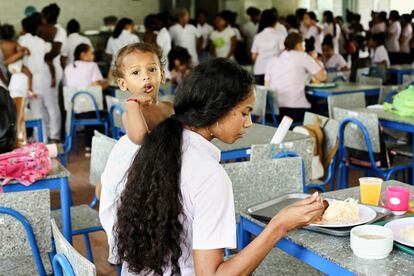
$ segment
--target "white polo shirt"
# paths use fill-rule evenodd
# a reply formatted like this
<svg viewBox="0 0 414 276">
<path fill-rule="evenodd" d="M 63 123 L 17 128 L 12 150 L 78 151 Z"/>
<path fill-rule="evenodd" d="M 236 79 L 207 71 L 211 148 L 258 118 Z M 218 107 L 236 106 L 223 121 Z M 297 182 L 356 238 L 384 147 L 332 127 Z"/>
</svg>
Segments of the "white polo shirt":
<svg viewBox="0 0 414 276">
<path fill-rule="evenodd" d="M 330 35 L 332 36 L 334 48 L 334 51 L 337 55 L 339 52 L 339 39 L 341 32 L 341 30 L 338 24 L 332 24 L 324 23 L 323 28 L 323 36 Z M 336 34 L 334 37 L 334 26 L 336 30 Z"/>
<path fill-rule="evenodd" d="M 251 47 L 251 52 L 257 54 L 257 58 L 254 65 L 254 75 L 261 75 L 265 74 L 266 68 L 268 62 L 272 57 L 279 56 L 284 49 L 284 40 L 285 38 L 282 33 L 277 31 L 274 27 L 268 27 L 264 29 L 254 37 L 252 48 Z"/>
<path fill-rule="evenodd" d="M 211 33 L 210 38 L 215 49 L 216 56 L 219 57 L 228 57 L 231 47 L 231 41 L 234 36 L 237 36 L 233 28 L 229 26 L 224 29 L 224 30 L 220 32 L 216 30 Z"/>
<path fill-rule="evenodd" d="M 265 81 L 269 81 L 271 89 L 277 90 L 279 106 L 289 108 L 310 108 L 311 106 L 307 100 L 305 94 L 305 83 L 309 76 L 318 73 L 322 68 L 316 61 L 304 52 L 292 50 L 290 51 L 283 51 L 279 57 L 272 58 L 268 63 L 265 75 Z"/>
<path fill-rule="evenodd" d="M 76 87 L 89 86 L 96 81 L 103 80 L 103 77 L 99 69 L 98 65 L 94 62 L 84 61 L 79 60 L 67 65 L 64 71 L 64 75 L 65 85 L 71 87 Z"/>
<path fill-rule="evenodd" d="M 183 27 L 178 23 L 170 27 L 169 31 L 171 36 L 172 41 L 174 42 L 175 46 L 179 46 L 187 49 L 192 58 L 192 61 L 198 65 L 197 42 L 197 41 L 201 34 L 193 25 L 187 24 Z"/>
<path fill-rule="evenodd" d="M 390 65 L 390 63 L 388 53 L 384 46 L 385 45 L 382 45 L 378 47 L 373 51 L 371 53 L 371 58 L 373 63 L 380 63 L 384 61 L 385 59 L 386 63 L 386 66 L 389 67 Z"/>
<path fill-rule="evenodd" d="M 56 56 L 53 60 L 53 64 L 55 68 L 56 83 L 58 84 L 61 79 L 62 81 L 63 75 L 63 69 L 61 65 L 61 55 L 64 55 L 67 43 L 67 35 L 66 31 L 63 27 L 58 24 L 55 25 L 57 31 L 53 40 L 53 42 L 59 42 L 62 44 L 60 54 Z"/>
<path fill-rule="evenodd" d="M 203 37 L 203 44 L 202 46 L 203 50 L 206 48 L 207 44 L 210 39 L 210 36 L 214 29 L 210 24 L 206 23 L 203 25 L 197 24 L 197 29 Z"/>
<path fill-rule="evenodd" d="M 317 27 L 315 26 L 310 26 L 312 27 L 307 28 L 305 33 L 304 36 L 305 39 L 309 39 L 310 37 L 314 37 L 315 41 L 315 45 L 314 43 L 315 49 L 318 53 L 322 53 L 321 40 L 319 32 Z"/>
<path fill-rule="evenodd" d="M 165 62 L 164 70 L 166 79 L 170 79 L 171 78 L 171 74 L 169 70 L 168 69 L 168 55 L 170 51 L 172 46 L 171 41 L 171 37 L 168 31 L 164 26 L 158 33 L 156 39 L 156 43 L 162 50 L 163 54 L 163 58 Z"/>
<path fill-rule="evenodd" d="M 68 57 L 68 63 L 73 63 L 74 61 L 74 53 L 77 46 L 81 44 L 86 44 L 93 48 L 93 47 L 89 38 L 81 35 L 78 33 L 73 33 L 68 36 L 68 37 L 64 53 L 65 54 L 63 55 Z"/>
<path fill-rule="evenodd" d="M 233 193 L 231 181 L 219 162 L 220 158 L 220 150 L 200 135 L 190 130 L 183 130 L 181 181 L 181 191 L 183 202 L 183 208 L 186 219 L 184 223 L 184 242 L 182 246 L 182 256 L 179 261 L 182 275 L 186 276 L 195 275 L 192 249 L 198 249 L 203 250 L 223 248 L 236 248 L 236 227 Z M 110 155 L 101 178 L 102 187 L 100 207 L 99 211 L 101 222 L 108 236 L 111 251 L 114 247 L 112 228 L 116 220 L 117 199 L 125 187 L 125 181 L 123 177 L 128 169 L 139 147 L 131 142 L 125 135 L 117 142 Z M 127 272 L 127 264 L 123 264 L 122 275 L 134 275 Z M 108 260 L 114 262 L 115 255 L 110 252 L 110 256 Z M 170 275 L 167 267 L 165 275 Z"/>
<path fill-rule="evenodd" d="M 410 53 L 410 41 L 412 37 L 413 33 L 413 30 L 411 24 L 407 24 L 403 29 L 401 34 L 402 35 L 400 36 L 405 38 L 405 41 L 400 43 L 400 49 L 402 53 Z"/>
<path fill-rule="evenodd" d="M 400 47 L 399 40 L 401 33 L 401 25 L 399 21 L 394 21 L 387 29 L 387 34 L 385 42 L 385 46 L 388 51 L 391 52 L 400 52 Z"/>
<path fill-rule="evenodd" d="M 324 59 L 324 65 L 326 69 L 333 69 L 337 71 L 339 71 L 345 66 L 347 66 L 347 63 L 343 57 L 339 54 L 333 54 L 326 62 Z"/>
<path fill-rule="evenodd" d="M 380 33 L 382 32 L 386 32 L 386 27 L 387 29 L 385 22 L 381 22 L 374 24 L 371 28 L 371 33 L 374 34 Z"/>
<path fill-rule="evenodd" d="M 114 64 L 118 51 L 123 47 L 129 44 L 136 43 L 140 42 L 139 38 L 134 33 L 133 35 L 130 31 L 124 30 L 122 30 L 121 34 L 116 38 L 115 39 L 112 35 L 109 39 L 107 43 L 105 52 L 110 55 L 112 55 L 112 64 Z"/>
</svg>

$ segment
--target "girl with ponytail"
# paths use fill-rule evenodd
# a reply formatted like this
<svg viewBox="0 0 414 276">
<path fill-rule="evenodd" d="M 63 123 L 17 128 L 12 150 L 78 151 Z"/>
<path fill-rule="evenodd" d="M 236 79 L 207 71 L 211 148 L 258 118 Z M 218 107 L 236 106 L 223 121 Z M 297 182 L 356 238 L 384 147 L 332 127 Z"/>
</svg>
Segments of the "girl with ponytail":
<svg viewBox="0 0 414 276">
<path fill-rule="evenodd" d="M 323 207 L 316 195 L 286 208 L 274 217 L 265 230 L 249 246 L 229 260 L 223 262 L 224 248 L 236 248 L 236 229 L 234 205 L 231 181 L 220 164 L 220 150 L 209 141 L 215 138 L 227 143 L 232 143 L 243 136 L 251 124 L 250 114 L 255 102 L 255 95 L 253 79 L 248 72 L 232 61 L 221 57 L 198 65 L 184 80 L 178 87 L 174 105 L 175 114 L 156 126 L 146 136 L 129 169 L 125 188 L 120 197 L 115 227 L 118 261 L 123 263 L 122 275 L 243 275 L 252 272 L 265 257 L 279 239 L 290 230 L 308 223 L 322 214 Z"/>
</svg>

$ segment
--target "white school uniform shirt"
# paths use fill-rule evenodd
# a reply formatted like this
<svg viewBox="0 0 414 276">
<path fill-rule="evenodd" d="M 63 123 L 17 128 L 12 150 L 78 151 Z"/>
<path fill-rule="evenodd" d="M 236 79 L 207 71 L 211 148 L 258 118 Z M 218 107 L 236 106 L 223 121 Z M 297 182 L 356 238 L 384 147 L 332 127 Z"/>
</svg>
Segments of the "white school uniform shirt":
<svg viewBox="0 0 414 276">
<path fill-rule="evenodd" d="M 285 37 L 283 38 L 286 38 L 288 34 L 288 32 L 286 28 L 283 24 L 277 22 L 275 28 L 278 31 Z"/>
<path fill-rule="evenodd" d="M 275 89 L 278 94 L 278 100 L 280 107 L 295 108 L 310 108 L 311 106 L 307 100 L 305 94 L 305 83 L 309 76 L 318 73 L 322 68 L 316 61 L 304 52 L 292 50 L 290 51 L 283 51 L 280 56 L 272 59 L 268 63 L 265 75 L 265 81 L 268 81 L 271 89 Z"/>
<path fill-rule="evenodd" d="M 380 63 L 384 61 L 385 59 L 386 63 L 386 66 L 389 67 L 390 65 L 390 63 L 388 53 L 384 46 L 385 45 L 382 45 L 378 47 L 373 51 L 371 51 L 371 58 L 373 63 Z"/>
<path fill-rule="evenodd" d="M 339 52 L 339 40 L 341 32 L 341 30 L 338 24 L 332 24 L 324 23 L 323 26 L 323 37 L 325 37 L 327 35 L 331 35 L 333 39 L 334 51 L 337 55 Z M 336 34 L 334 37 L 334 26 L 336 30 Z"/>
<path fill-rule="evenodd" d="M 252 53 L 258 53 L 257 58 L 254 65 L 254 75 L 261 75 L 265 74 L 266 69 L 268 61 L 273 57 L 278 56 L 284 49 L 284 42 L 285 38 L 282 33 L 278 31 L 272 27 L 267 27 L 255 36 L 251 50 Z"/>
<path fill-rule="evenodd" d="M 413 30 L 411 24 L 407 24 L 403 29 L 401 34 L 402 35 L 400 36 L 405 38 L 405 41 L 401 43 L 400 44 L 400 51 L 403 53 L 410 53 L 410 41 L 412 37 L 413 33 Z"/>
<path fill-rule="evenodd" d="M 103 80 L 103 77 L 98 67 L 97 63 L 78 60 L 73 63 L 67 65 L 64 71 L 65 81 L 65 85 L 71 87 L 78 87 L 89 86 L 96 81 Z"/>
<path fill-rule="evenodd" d="M 344 58 L 339 54 L 335 54 L 328 59 L 324 64 L 325 68 L 328 69 L 335 69 L 336 71 L 340 71 L 343 67 L 348 65 Z"/>
<path fill-rule="evenodd" d="M 68 37 L 65 49 L 64 56 L 67 56 L 68 60 L 68 63 L 73 63 L 74 61 L 74 53 L 77 46 L 81 44 L 86 44 L 93 48 L 92 44 L 89 38 L 81 35 L 78 33 L 73 33 L 68 36 Z"/>
<path fill-rule="evenodd" d="M 203 37 L 203 42 L 202 49 L 204 50 L 206 48 L 207 44 L 210 39 L 210 36 L 214 29 L 210 24 L 206 23 L 203 25 L 197 24 L 197 29 Z"/>
<path fill-rule="evenodd" d="M 121 34 L 116 38 L 112 36 L 109 38 L 107 43 L 105 52 L 110 55 L 112 55 L 112 62 L 110 63 L 114 64 L 118 51 L 123 47 L 129 44 L 136 43 L 140 42 L 140 41 L 137 35 L 133 34 L 129 31 L 125 30 L 122 30 Z"/>
<path fill-rule="evenodd" d="M 162 49 L 163 57 L 163 58 L 165 62 L 164 70 L 166 79 L 171 79 L 171 73 L 168 69 L 168 55 L 170 51 L 172 46 L 171 41 L 171 37 L 168 31 L 164 26 L 158 33 L 156 39 L 156 44 Z"/>
<path fill-rule="evenodd" d="M 58 84 L 63 77 L 63 69 L 61 65 L 61 55 L 64 55 L 66 47 L 67 47 L 67 35 L 66 31 L 63 27 L 58 24 L 55 24 L 57 31 L 53 40 L 55 42 L 59 42 L 62 44 L 60 54 L 56 56 L 53 60 L 53 64 L 55 68 L 56 84 Z"/>
<path fill-rule="evenodd" d="M 316 26 L 312 26 L 308 28 L 307 28 L 305 33 L 304 36 L 305 39 L 309 39 L 310 37 L 314 37 L 315 41 L 315 45 L 314 43 L 315 49 L 318 53 L 322 53 L 321 39 L 320 36 L 318 29 Z"/>
<path fill-rule="evenodd" d="M 237 36 L 232 27 L 228 26 L 224 30 L 220 32 L 216 30 L 212 32 L 210 38 L 215 48 L 216 56 L 219 57 L 227 57 L 230 51 L 231 47 L 231 41 L 232 37 Z"/>
<path fill-rule="evenodd" d="M 248 49 L 251 49 L 253 42 L 258 30 L 258 24 L 253 23 L 252 21 L 249 21 L 242 26 L 242 31 L 245 37 L 247 50 Z"/>
<path fill-rule="evenodd" d="M 190 24 L 186 24 L 183 28 L 180 24 L 176 23 L 175 25 L 171 26 L 169 30 L 171 37 L 172 41 L 174 42 L 175 46 L 179 46 L 187 49 L 187 50 L 191 56 L 194 63 L 198 64 L 197 41 L 201 34 L 197 28 Z"/>
<path fill-rule="evenodd" d="M 376 33 L 386 32 L 387 27 L 385 22 L 381 22 L 374 24 L 371 28 L 371 30 L 370 30 L 372 34 L 378 34 Z"/>
<path fill-rule="evenodd" d="M 400 47 L 399 40 L 401 33 L 401 25 L 399 21 L 394 22 L 388 26 L 387 30 L 387 34 L 385 42 L 385 46 L 388 51 L 391 52 L 400 52 Z"/>
<path fill-rule="evenodd" d="M 44 60 L 45 54 L 51 50 L 51 45 L 41 38 L 37 36 L 33 36 L 32 34 L 27 33 L 18 37 L 18 43 L 22 46 L 28 48 L 30 52 L 30 55 L 25 55 L 23 58 L 23 63 L 30 71 L 32 75 L 32 83 L 33 89 L 36 93 L 40 94 L 44 93 L 42 77 L 43 74 L 48 68 Z"/>
</svg>

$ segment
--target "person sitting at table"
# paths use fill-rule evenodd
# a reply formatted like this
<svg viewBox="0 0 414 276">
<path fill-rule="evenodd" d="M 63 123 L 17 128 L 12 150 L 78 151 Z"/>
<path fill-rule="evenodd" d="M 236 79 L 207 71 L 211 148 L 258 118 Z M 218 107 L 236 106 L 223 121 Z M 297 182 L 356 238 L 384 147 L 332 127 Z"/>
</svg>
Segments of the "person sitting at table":
<svg viewBox="0 0 414 276">
<path fill-rule="evenodd" d="M 370 36 L 368 40 L 368 46 L 371 51 L 370 56 L 373 64 L 379 65 L 384 67 L 388 67 L 390 66 L 390 62 L 389 58 L 388 53 L 384 45 L 385 41 L 385 34 L 383 33 L 378 33 Z"/>
<path fill-rule="evenodd" d="M 349 70 L 348 65 L 344 58 L 339 53 L 335 53 L 334 50 L 334 46 L 332 38 L 332 36 L 328 35 L 326 35 L 322 43 L 322 60 L 327 71 L 345 71 Z"/>
<path fill-rule="evenodd" d="M 121 275 L 246 275 L 253 272 L 274 246 L 287 232 L 310 223 L 322 215 L 324 208 L 316 193 L 309 197 L 285 208 L 273 217 L 265 229 L 244 249 L 228 260 L 224 260 L 224 248 L 236 248 L 236 226 L 234 201 L 231 181 L 219 161 L 221 151 L 210 142 L 215 138 L 229 144 L 241 138 L 252 124 L 250 116 L 255 101 L 254 80 L 250 74 L 233 61 L 223 58 L 218 58 L 201 63 L 186 77 L 177 90 L 174 107 L 175 113 L 153 128 L 136 154 L 125 177 L 126 185 L 118 201 L 117 220 L 114 229 L 116 233 L 116 251 L 119 261 L 123 263 Z"/>
<path fill-rule="evenodd" d="M 305 83 L 311 75 L 317 81 L 325 81 L 327 77 L 325 69 L 318 62 L 315 58 L 310 56 L 304 52 L 303 43 L 303 39 L 301 35 L 296 33 L 290 33 L 287 37 L 284 43 L 285 49 L 280 56 L 269 61 L 265 75 L 265 86 L 277 91 L 280 110 L 280 118 L 286 115 L 292 118 L 295 122 L 303 122 L 304 114 L 311 106 L 306 97 L 305 92 Z"/>
<path fill-rule="evenodd" d="M 176 46 L 170 51 L 168 55 L 168 68 L 171 73 L 171 80 L 172 84 L 176 85 L 180 84 L 182 80 L 190 71 L 194 65 L 192 59 L 191 55 L 189 53 L 185 48 Z"/>
</svg>

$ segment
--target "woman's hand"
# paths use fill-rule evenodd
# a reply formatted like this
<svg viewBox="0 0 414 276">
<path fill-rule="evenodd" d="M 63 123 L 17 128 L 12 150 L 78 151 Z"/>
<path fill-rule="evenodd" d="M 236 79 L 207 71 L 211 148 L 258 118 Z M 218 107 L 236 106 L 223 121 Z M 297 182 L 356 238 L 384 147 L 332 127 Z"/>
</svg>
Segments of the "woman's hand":
<svg viewBox="0 0 414 276">
<path fill-rule="evenodd" d="M 312 222 L 321 217 L 324 211 L 324 206 L 317 192 L 313 194 L 313 195 L 303 200 L 297 202 L 288 206 L 283 209 L 271 220 L 270 224 L 277 224 L 277 227 L 285 233 L 297 228 L 307 225 Z"/>
</svg>

